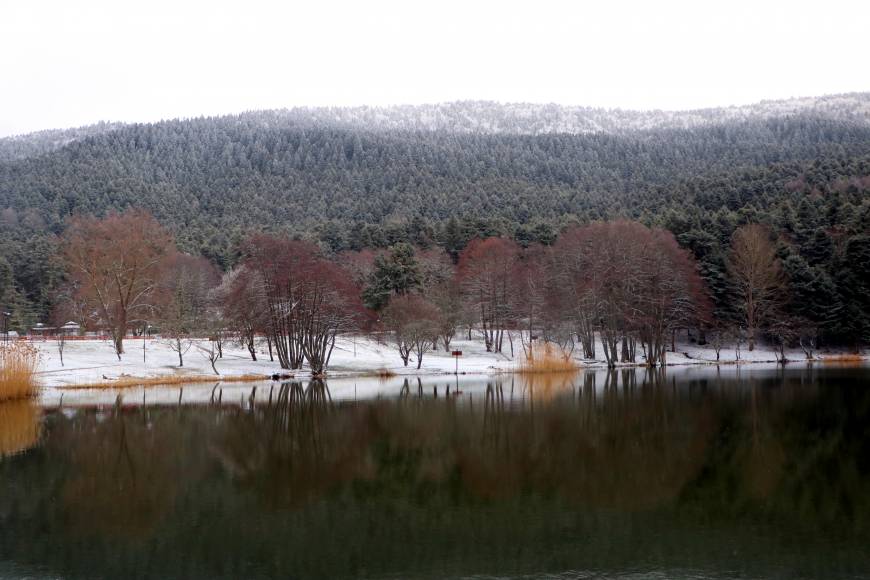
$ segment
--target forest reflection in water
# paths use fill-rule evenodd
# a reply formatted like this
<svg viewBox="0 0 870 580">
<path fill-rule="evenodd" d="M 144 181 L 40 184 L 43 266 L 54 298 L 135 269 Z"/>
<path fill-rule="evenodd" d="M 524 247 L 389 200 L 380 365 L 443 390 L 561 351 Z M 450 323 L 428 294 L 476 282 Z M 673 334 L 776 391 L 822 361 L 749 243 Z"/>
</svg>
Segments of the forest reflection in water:
<svg viewBox="0 0 870 580">
<path fill-rule="evenodd" d="M 248 405 L 115 406 L 46 412 L 38 447 L 0 461 L 0 562 L 72 576 L 247 577 L 284 575 L 326 577 L 365 575 L 432 576 L 483 574 L 645 574 L 704 577 L 761 576 L 849 577 L 870 574 L 870 448 L 870 395 L 867 369 L 797 369 L 741 376 L 731 372 L 694 379 L 667 371 L 625 370 L 569 376 L 508 376 L 471 387 L 461 383 L 427 385 L 414 379 L 402 383 L 397 396 L 364 401 L 336 400 L 323 381 L 287 383 L 251 398 Z"/>
</svg>

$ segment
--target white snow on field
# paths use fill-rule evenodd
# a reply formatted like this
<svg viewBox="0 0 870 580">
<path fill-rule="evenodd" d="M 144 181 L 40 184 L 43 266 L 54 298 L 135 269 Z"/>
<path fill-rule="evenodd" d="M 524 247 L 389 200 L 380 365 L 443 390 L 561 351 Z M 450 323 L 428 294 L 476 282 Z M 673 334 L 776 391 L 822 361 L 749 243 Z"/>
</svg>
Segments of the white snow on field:
<svg viewBox="0 0 870 580">
<path fill-rule="evenodd" d="M 261 375 L 266 382 L 272 374 L 285 373 L 277 361 L 270 361 L 265 342 L 260 345 L 257 361 L 253 361 L 246 350 L 232 343 L 224 344 L 224 356 L 215 363 L 221 376 L 214 375 L 208 360 L 194 344 L 184 356 L 184 367 L 179 367 L 178 354 L 161 340 L 152 340 L 144 341 L 132 339 L 125 341 L 126 353 L 118 360 L 110 342 L 97 340 L 68 341 L 65 346 L 62 366 L 56 341 L 33 342 L 40 351 L 41 359 L 38 380 L 43 388 L 42 397 L 45 402 L 57 401 L 63 392 L 68 401 L 78 390 L 68 388 L 84 385 L 101 384 L 102 399 L 123 393 L 125 397 L 135 396 L 131 389 L 111 389 L 112 382 L 129 377 L 144 378 L 191 376 L 214 376 L 216 382 L 240 375 Z M 413 356 L 408 367 L 404 367 L 395 347 L 364 336 L 346 336 L 338 340 L 327 371 L 331 390 L 339 396 L 355 396 L 363 389 L 367 395 L 401 388 L 405 378 L 411 377 L 411 387 L 417 389 L 416 377 L 420 376 L 427 389 L 445 381 L 444 375 L 453 375 L 457 360 L 442 350 L 425 353 L 419 372 Z M 468 378 L 476 375 L 485 387 L 486 375 L 514 371 L 522 357 L 521 345 L 515 340 L 515 356 L 511 358 L 507 342 L 504 354 L 487 352 L 482 340 L 457 340 L 451 342 L 451 349 L 463 351 L 458 363 L 458 372 Z M 711 365 L 717 362 L 713 348 L 677 343 L 675 352 L 668 352 L 668 365 Z M 776 363 L 776 355 L 770 347 L 762 345 L 752 352 L 742 349 L 740 355 L 741 362 Z M 147 387 L 147 397 L 178 399 L 179 388 Z M 251 392 L 252 384 L 222 383 L 224 396 L 231 397 Z M 573 353 L 580 367 L 599 368 L 606 366 L 603 356 L 598 360 L 581 360 L 579 348 Z M 735 349 L 722 348 L 719 362 L 725 364 L 736 361 Z M 386 381 L 372 378 L 372 373 L 384 368 L 399 376 Z M 801 350 L 790 350 L 786 354 L 791 361 L 801 361 L 806 358 Z M 197 390 L 197 396 L 206 401 L 211 397 L 211 387 Z M 295 378 L 304 379 L 311 377 L 306 368 L 294 372 Z M 349 390 L 352 384 L 356 390 L 352 395 Z M 598 355 L 604 355 L 599 344 Z M 824 358 L 826 352 L 816 354 Z"/>
<path fill-rule="evenodd" d="M 119 361 L 110 342 L 97 340 L 67 341 L 64 348 L 62 366 L 56 341 L 32 342 L 41 352 L 39 379 L 42 386 L 59 387 L 111 382 L 126 377 L 140 378 L 215 375 L 209 361 L 197 347 L 208 345 L 207 341 L 196 341 L 183 357 L 184 365 L 180 368 L 178 354 L 164 340 L 125 340 L 125 352 Z M 430 351 L 424 355 L 421 370 L 417 370 L 413 355 L 408 367 L 404 367 L 395 347 L 366 337 L 348 337 L 337 340 L 327 371 L 330 377 L 357 375 L 387 369 L 398 374 L 432 374 L 455 373 L 456 359 L 444 351 Z M 276 359 L 271 362 L 265 340 L 258 347 L 257 361 L 253 361 L 247 350 L 228 342 L 223 347 L 224 356 L 215 364 L 223 378 L 245 375 L 269 375 L 293 371 L 283 371 Z M 459 373 L 488 373 L 513 370 L 517 362 L 507 354 L 487 353 L 482 342 L 455 340 L 451 344 L 451 349 L 464 351 L 459 363 Z M 310 375 L 307 367 L 300 371 L 295 371 L 295 376 L 303 378 Z"/>
</svg>

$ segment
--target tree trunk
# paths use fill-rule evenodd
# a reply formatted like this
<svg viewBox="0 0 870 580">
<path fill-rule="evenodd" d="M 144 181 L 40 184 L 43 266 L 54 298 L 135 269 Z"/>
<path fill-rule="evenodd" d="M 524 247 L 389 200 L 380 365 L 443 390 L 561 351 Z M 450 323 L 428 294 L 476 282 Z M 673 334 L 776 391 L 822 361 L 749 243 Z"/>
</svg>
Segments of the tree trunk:
<svg viewBox="0 0 870 580">
<path fill-rule="evenodd" d="M 253 335 L 249 335 L 245 340 L 248 349 L 253 361 L 257 361 L 255 339 Z"/>
<path fill-rule="evenodd" d="M 114 332 L 114 345 L 117 357 L 120 362 L 121 356 L 124 352 L 123 343 L 123 332 Z"/>
</svg>

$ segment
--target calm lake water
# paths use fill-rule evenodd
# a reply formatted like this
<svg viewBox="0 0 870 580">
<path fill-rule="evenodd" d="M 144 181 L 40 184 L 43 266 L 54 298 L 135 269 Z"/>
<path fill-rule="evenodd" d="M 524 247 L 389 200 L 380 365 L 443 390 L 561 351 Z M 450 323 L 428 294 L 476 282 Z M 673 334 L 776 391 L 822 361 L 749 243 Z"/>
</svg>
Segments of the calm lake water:
<svg viewBox="0 0 870 580">
<path fill-rule="evenodd" d="M 256 397 L 225 395 L 211 405 L 212 387 L 187 387 L 181 404 L 136 401 L 141 395 L 106 404 L 38 408 L 27 402 L 0 406 L 0 491 L 0 577 L 63 578 L 374 578 L 509 577 L 582 578 L 870 578 L 870 370 L 863 368 L 734 369 L 601 372 L 526 380 L 519 377 L 436 379 L 391 382 L 363 397 L 346 382 L 260 385 Z"/>
</svg>

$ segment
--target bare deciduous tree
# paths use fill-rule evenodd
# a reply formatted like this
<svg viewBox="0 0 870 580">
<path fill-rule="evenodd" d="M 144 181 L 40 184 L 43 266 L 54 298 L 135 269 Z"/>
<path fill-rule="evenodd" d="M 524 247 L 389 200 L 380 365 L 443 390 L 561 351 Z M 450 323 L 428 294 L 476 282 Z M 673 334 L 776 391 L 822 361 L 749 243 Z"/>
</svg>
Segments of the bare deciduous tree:
<svg viewBox="0 0 870 580">
<path fill-rule="evenodd" d="M 714 350 L 716 355 L 716 361 L 720 360 L 721 351 L 732 339 L 733 334 L 731 329 L 727 325 L 720 323 L 714 325 L 709 329 L 710 343 Z"/>
<path fill-rule="evenodd" d="M 797 325 L 798 342 L 805 355 L 807 360 L 813 360 L 815 357 L 815 352 L 817 348 L 818 330 L 818 326 L 810 320 L 803 318 L 799 318 Z"/>
<path fill-rule="evenodd" d="M 80 297 L 97 313 L 103 326 L 110 332 L 118 359 L 124 353 L 123 340 L 129 328 L 142 322 L 156 308 L 153 300 L 159 280 L 169 258 L 175 252 L 171 235 L 145 210 L 129 210 L 121 214 L 112 213 L 101 219 L 92 217 L 74 217 L 65 233 L 64 254 L 71 276 L 77 285 Z"/>
<path fill-rule="evenodd" d="M 306 280 L 299 292 L 299 303 L 297 310 L 301 332 L 302 350 L 314 376 L 323 374 L 329 362 L 338 335 L 355 330 L 360 326 L 364 310 L 358 289 L 344 270 L 335 264 L 321 258 L 308 265 L 310 268 L 299 273 Z"/>
<path fill-rule="evenodd" d="M 268 317 L 267 329 L 270 347 L 274 348 L 282 369 L 300 369 L 304 361 L 304 355 L 302 343 L 302 328 L 299 318 L 299 309 L 301 288 L 305 281 L 300 272 L 310 268 L 309 262 L 320 252 L 311 244 L 263 234 L 259 234 L 248 238 L 245 249 L 246 257 L 243 265 L 257 275 L 262 283 Z"/>
<path fill-rule="evenodd" d="M 439 327 L 436 338 L 433 342 L 433 348 L 437 349 L 435 343 L 439 338 L 442 343 L 445 351 L 450 350 L 450 345 L 457 332 L 457 330 L 463 322 L 467 314 L 465 304 L 462 299 L 460 289 L 457 283 L 452 279 L 441 283 L 431 288 L 426 288 L 427 297 L 441 312 Z"/>
<path fill-rule="evenodd" d="M 599 332 L 607 365 L 612 366 L 619 362 L 634 362 L 638 345 L 642 348 L 648 365 L 666 364 L 666 351 L 675 328 L 697 323 L 709 305 L 703 283 L 691 256 L 679 247 L 672 234 L 661 230 L 648 228 L 636 222 L 618 221 L 569 229 L 555 244 L 548 278 L 553 281 L 550 291 L 556 312 L 567 312 L 574 323 L 586 357 L 594 356 L 595 329 Z"/>
<path fill-rule="evenodd" d="M 772 314 L 780 305 L 784 292 L 784 277 L 779 259 L 776 256 L 775 249 L 770 240 L 770 231 L 762 225 L 745 225 L 736 231 L 732 239 L 731 251 L 726 265 L 736 286 L 740 301 L 747 333 L 748 351 L 754 351 L 758 329 L 770 320 Z"/>
<path fill-rule="evenodd" d="M 396 345 L 405 366 L 408 366 L 410 353 L 415 352 L 417 360 L 417 368 L 421 369 L 423 355 L 431 349 L 434 337 L 438 334 L 440 323 L 441 313 L 438 308 L 421 296 L 414 294 L 409 294 L 393 298 L 383 312 L 383 321 L 386 328 L 391 332 L 392 340 Z"/>
<path fill-rule="evenodd" d="M 518 330 L 525 356 L 529 358 L 532 354 L 532 338 L 539 330 L 548 335 L 561 326 L 563 317 L 556 313 L 548 302 L 551 279 L 550 273 L 556 269 L 552 268 L 551 255 L 548 248 L 535 244 L 525 249 L 514 262 L 510 277 L 509 300 L 512 326 Z M 511 354 L 513 357 L 513 348 L 512 333 L 508 333 L 511 340 Z"/>
<path fill-rule="evenodd" d="M 204 258 L 177 253 L 170 257 L 159 287 L 158 312 L 157 322 L 167 345 L 179 355 L 179 367 L 183 367 L 183 356 L 190 350 L 192 336 L 201 331 L 207 331 L 207 317 L 209 291 L 216 286 L 219 276 L 215 267 Z"/>
<path fill-rule="evenodd" d="M 510 309 L 510 291 L 514 266 L 519 254 L 519 246 L 511 240 L 493 237 L 482 240 L 473 240 L 460 255 L 458 276 L 468 301 L 477 308 L 487 352 L 501 352 L 505 330 L 509 321 Z"/>
<path fill-rule="evenodd" d="M 787 316 L 778 316 L 770 325 L 768 331 L 771 338 L 773 339 L 775 347 L 774 353 L 779 363 L 785 364 L 789 361 L 785 350 L 798 339 L 798 327 L 799 323 L 795 318 Z"/>
<path fill-rule="evenodd" d="M 268 308 L 264 291 L 264 285 L 259 275 L 248 267 L 240 266 L 225 274 L 220 284 L 213 292 L 211 302 L 219 308 L 221 319 L 227 324 L 230 332 L 234 333 L 240 344 L 247 349 L 253 361 L 257 361 L 257 334 L 266 333 L 269 327 Z"/>
<path fill-rule="evenodd" d="M 349 273 L 324 258 L 317 247 L 309 243 L 260 234 L 252 237 L 247 242 L 244 266 L 256 274 L 261 281 L 268 315 L 267 331 L 283 369 L 299 369 L 306 359 L 314 374 L 322 374 L 328 363 L 338 334 L 352 330 L 358 325 L 364 311 L 358 289 Z"/>
<path fill-rule="evenodd" d="M 211 367 L 216 375 L 220 375 L 220 374 L 216 367 L 216 361 L 220 358 L 218 348 L 217 350 L 215 341 L 209 340 L 206 344 L 198 343 L 196 345 L 197 349 L 204 358 L 210 362 Z"/>
<path fill-rule="evenodd" d="M 55 335 L 57 348 L 61 364 L 64 367 L 64 352 L 69 331 L 63 327 L 69 322 L 77 323 L 80 330 L 84 329 L 88 322 L 85 312 L 87 306 L 78 297 L 77 289 L 72 285 L 63 288 L 54 295 L 54 304 L 50 316 L 50 321 L 56 330 Z"/>
</svg>

